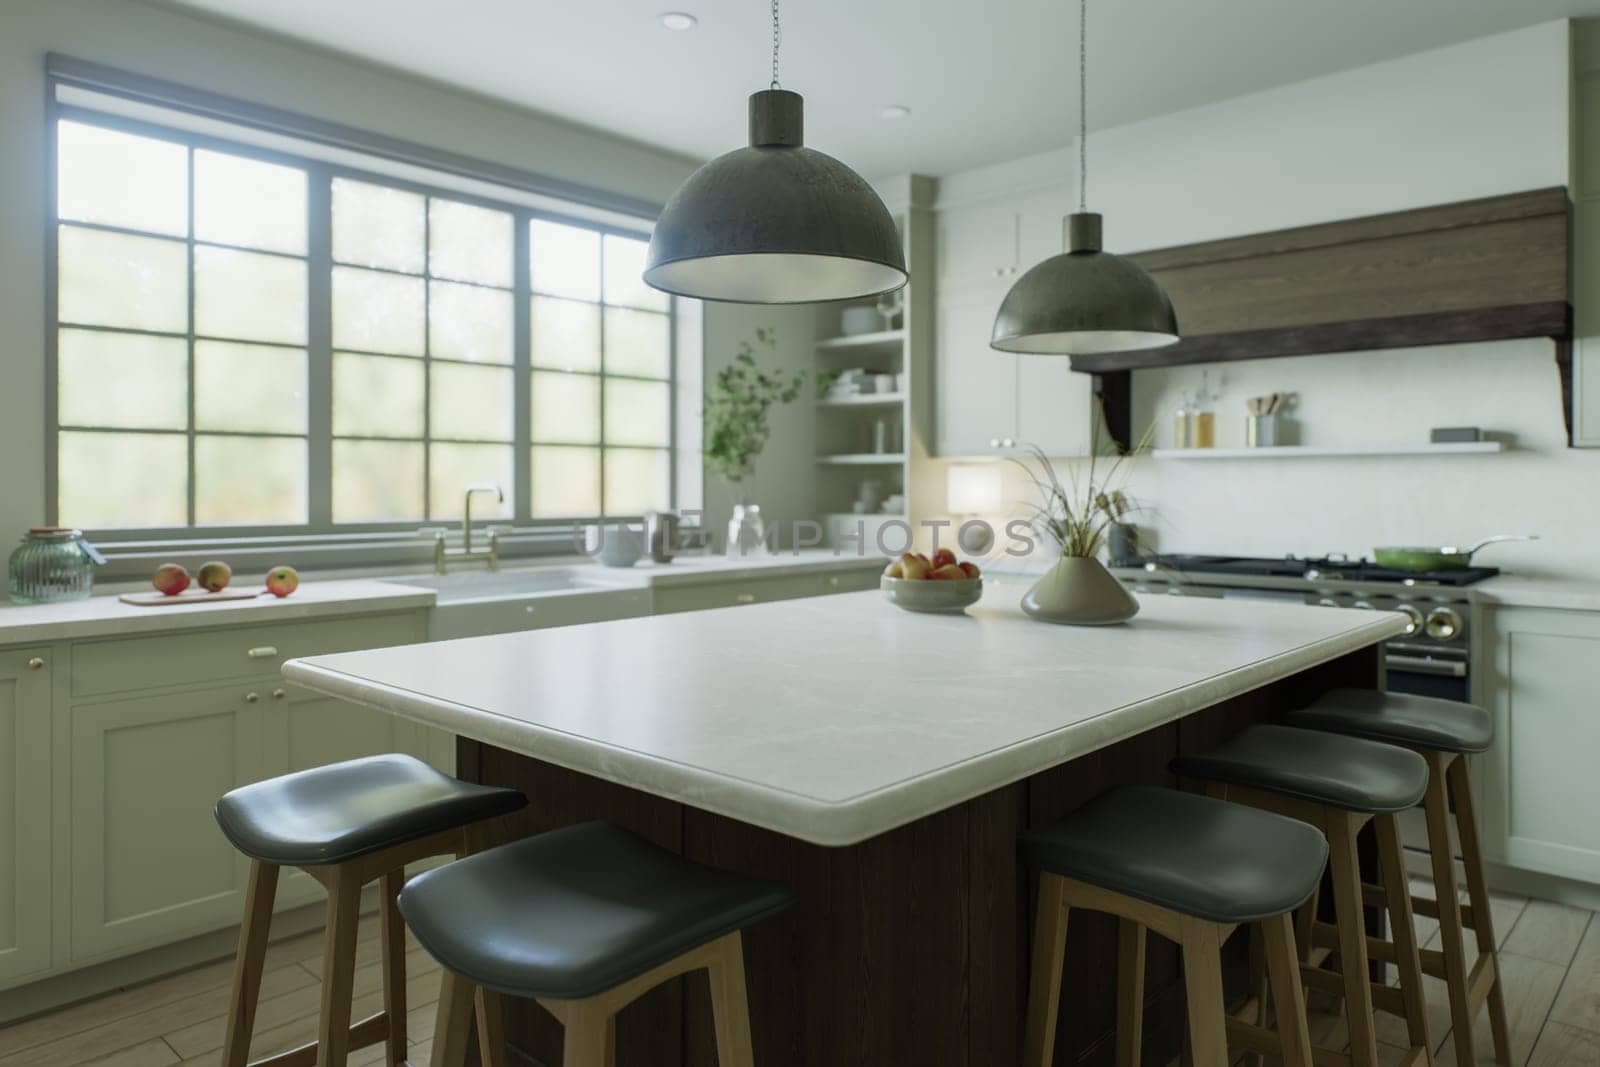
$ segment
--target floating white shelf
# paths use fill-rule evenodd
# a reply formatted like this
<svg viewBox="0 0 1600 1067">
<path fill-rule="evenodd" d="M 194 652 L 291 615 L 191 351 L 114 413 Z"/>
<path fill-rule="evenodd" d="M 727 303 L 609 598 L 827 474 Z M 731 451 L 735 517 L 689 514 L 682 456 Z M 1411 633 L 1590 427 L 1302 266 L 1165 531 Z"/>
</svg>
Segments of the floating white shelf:
<svg viewBox="0 0 1600 1067">
<path fill-rule="evenodd" d="M 832 465 L 897 465 L 903 463 L 907 457 L 902 453 L 869 453 L 865 454 L 844 454 L 822 455 L 816 457 L 817 463 Z"/>
<path fill-rule="evenodd" d="M 829 350 L 862 348 L 903 343 L 906 335 L 904 329 L 899 329 L 831 338 L 817 342 L 815 346 L 818 350 Z"/>
<path fill-rule="evenodd" d="M 825 397 L 817 399 L 817 407 L 861 407 L 898 405 L 904 401 L 905 394 L 896 392 L 894 393 L 875 393 L 841 397 Z"/>
<path fill-rule="evenodd" d="M 1150 454 L 1159 459 L 1196 460 L 1341 457 L 1482 454 L 1503 452 L 1505 447 L 1501 441 L 1481 441 L 1475 442 L 1403 445 L 1405 444 L 1352 447 L 1312 446 L 1286 446 L 1227 448 L 1153 449 Z"/>
</svg>

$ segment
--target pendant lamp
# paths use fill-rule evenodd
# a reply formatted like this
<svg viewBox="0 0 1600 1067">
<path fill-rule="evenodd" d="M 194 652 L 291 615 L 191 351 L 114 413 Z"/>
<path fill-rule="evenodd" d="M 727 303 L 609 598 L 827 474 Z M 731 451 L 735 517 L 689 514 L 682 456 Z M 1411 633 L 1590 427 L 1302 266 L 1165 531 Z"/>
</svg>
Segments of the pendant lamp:
<svg viewBox="0 0 1600 1067">
<path fill-rule="evenodd" d="M 749 97 L 749 146 L 725 154 L 700 167 L 669 199 L 654 227 L 643 278 L 651 287 L 678 295 L 710 300 L 765 304 L 801 303 L 869 297 L 902 288 L 908 278 L 901 239 L 888 210 L 869 184 L 842 162 L 803 145 L 803 97 L 778 85 L 779 18 L 777 0 L 772 1 L 773 51 L 771 87 Z"/>
<path fill-rule="evenodd" d="M 1131 260 L 1102 251 L 1102 216 L 1086 211 L 1086 0 L 1080 0 L 1080 36 L 1079 211 L 1066 217 L 1063 234 L 1066 251 L 1037 264 L 1021 276 L 1003 299 L 994 324 L 990 346 L 1001 351 L 1046 354 L 1087 354 L 1153 348 L 1172 344 L 1179 339 L 1176 317 L 1169 298 L 1153 277 Z"/>
</svg>

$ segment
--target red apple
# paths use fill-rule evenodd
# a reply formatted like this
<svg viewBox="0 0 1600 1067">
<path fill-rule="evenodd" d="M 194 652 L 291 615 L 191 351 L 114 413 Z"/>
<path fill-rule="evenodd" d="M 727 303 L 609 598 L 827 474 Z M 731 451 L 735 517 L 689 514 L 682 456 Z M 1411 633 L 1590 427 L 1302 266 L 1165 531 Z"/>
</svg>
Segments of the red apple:
<svg viewBox="0 0 1600 1067">
<path fill-rule="evenodd" d="M 973 563 L 964 561 L 958 564 L 958 565 L 967 579 L 977 579 L 980 575 L 980 569 Z"/>
<path fill-rule="evenodd" d="M 936 569 L 943 566 L 957 563 L 955 554 L 948 548 L 939 548 L 934 553 L 931 559 L 932 566 Z"/>
<path fill-rule="evenodd" d="M 190 584 L 190 576 L 186 569 L 175 563 L 167 563 L 160 566 L 154 574 L 152 580 L 152 585 L 164 595 L 175 596 L 183 592 Z"/>
<path fill-rule="evenodd" d="M 299 577 L 294 568 L 287 566 L 276 566 L 269 571 L 266 578 L 266 589 L 275 596 L 280 598 L 288 596 L 297 589 L 299 582 Z"/>
<path fill-rule="evenodd" d="M 926 559 L 908 554 L 901 557 L 900 562 L 904 579 L 921 580 L 929 577 L 932 569 Z"/>
<path fill-rule="evenodd" d="M 209 561 L 204 563 L 197 573 L 196 580 L 201 587 L 212 593 L 219 592 L 227 587 L 232 577 L 232 571 L 228 564 L 218 561 Z"/>
<path fill-rule="evenodd" d="M 958 565 L 951 563 L 935 568 L 928 577 L 938 580 L 964 580 L 967 576 Z"/>
</svg>

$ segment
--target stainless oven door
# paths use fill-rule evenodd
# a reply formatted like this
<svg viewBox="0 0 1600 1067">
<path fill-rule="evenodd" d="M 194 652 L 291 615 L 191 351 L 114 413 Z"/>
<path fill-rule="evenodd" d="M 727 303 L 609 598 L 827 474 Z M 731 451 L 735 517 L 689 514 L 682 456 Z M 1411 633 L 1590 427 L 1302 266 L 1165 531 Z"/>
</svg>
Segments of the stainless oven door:
<svg viewBox="0 0 1600 1067">
<path fill-rule="evenodd" d="M 1459 654 L 1437 650 L 1425 650 L 1403 646 L 1397 649 L 1392 641 L 1385 647 L 1386 689 L 1390 691 L 1464 702 L 1470 702 L 1470 684 L 1468 664 L 1464 652 Z"/>
</svg>

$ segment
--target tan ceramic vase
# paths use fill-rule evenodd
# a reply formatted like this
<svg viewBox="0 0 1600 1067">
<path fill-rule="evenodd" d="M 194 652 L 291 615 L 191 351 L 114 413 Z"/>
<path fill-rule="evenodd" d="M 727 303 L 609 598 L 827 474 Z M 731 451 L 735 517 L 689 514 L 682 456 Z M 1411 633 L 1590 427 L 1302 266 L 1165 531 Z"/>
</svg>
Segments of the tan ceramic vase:
<svg viewBox="0 0 1600 1067">
<path fill-rule="evenodd" d="M 1027 614 L 1043 621 L 1071 625 L 1109 625 L 1124 622 L 1138 613 L 1139 603 L 1097 559 L 1062 556 L 1024 595 L 1020 604 Z"/>
</svg>

